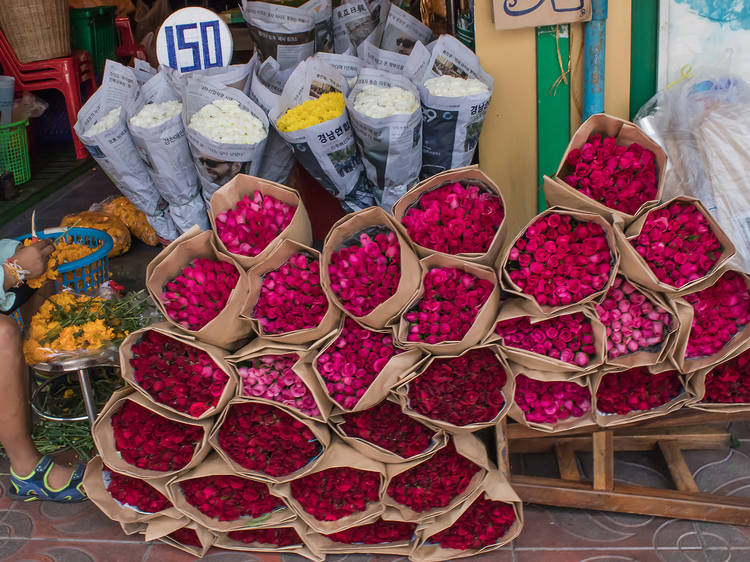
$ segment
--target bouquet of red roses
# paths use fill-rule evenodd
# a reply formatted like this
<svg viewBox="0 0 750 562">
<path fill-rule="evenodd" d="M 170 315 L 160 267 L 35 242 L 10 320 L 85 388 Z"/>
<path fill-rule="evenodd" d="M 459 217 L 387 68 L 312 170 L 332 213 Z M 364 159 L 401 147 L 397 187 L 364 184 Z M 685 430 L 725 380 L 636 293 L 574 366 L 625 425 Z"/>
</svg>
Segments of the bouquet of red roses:
<svg viewBox="0 0 750 562">
<path fill-rule="evenodd" d="M 388 509 L 376 521 L 363 525 L 354 526 L 339 532 L 322 535 L 313 539 L 321 552 L 325 554 L 368 553 L 383 555 L 392 555 L 407 556 L 410 552 L 417 527 L 417 523 L 404 521 L 395 510 Z"/>
<path fill-rule="evenodd" d="M 688 386 L 694 395 L 698 397 L 698 401 L 690 404 L 691 407 L 712 411 L 738 411 L 747 409 L 750 402 L 750 353 L 747 344 L 742 346 L 743 351 L 735 356 L 711 368 L 703 369 L 689 376 Z"/>
<path fill-rule="evenodd" d="M 515 396 L 509 414 L 514 420 L 544 431 L 560 431 L 594 423 L 591 409 L 591 394 L 586 377 L 567 381 L 563 375 L 520 369 L 515 371 Z"/>
<path fill-rule="evenodd" d="M 238 551 L 253 552 L 264 552 L 275 553 L 282 556 L 292 554 L 296 554 L 312 560 L 318 561 L 322 559 L 312 537 L 309 536 L 309 530 L 303 522 L 297 520 L 278 526 L 259 529 L 242 529 L 219 534 L 214 544 L 218 548 Z"/>
</svg>

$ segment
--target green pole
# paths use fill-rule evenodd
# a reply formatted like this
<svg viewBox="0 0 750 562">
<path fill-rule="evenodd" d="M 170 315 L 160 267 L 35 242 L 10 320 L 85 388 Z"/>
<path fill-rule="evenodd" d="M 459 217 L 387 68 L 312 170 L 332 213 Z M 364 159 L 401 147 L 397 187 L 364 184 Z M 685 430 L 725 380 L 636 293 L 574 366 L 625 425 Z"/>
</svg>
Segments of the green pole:
<svg viewBox="0 0 750 562">
<path fill-rule="evenodd" d="M 655 94 L 657 82 L 658 37 L 659 17 L 659 0 L 632 0 L 631 9 L 631 53 L 630 76 L 630 115 L 631 119 L 635 116 L 642 105 Z"/>
</svg>

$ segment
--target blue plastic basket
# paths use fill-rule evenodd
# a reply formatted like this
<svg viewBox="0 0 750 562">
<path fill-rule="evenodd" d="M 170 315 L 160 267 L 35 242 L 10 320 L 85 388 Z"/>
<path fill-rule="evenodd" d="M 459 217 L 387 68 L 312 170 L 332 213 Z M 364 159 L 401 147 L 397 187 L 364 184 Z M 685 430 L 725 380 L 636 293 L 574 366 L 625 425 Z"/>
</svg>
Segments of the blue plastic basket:
<svg viewBox="0 0 750 562">
<path fill-rule="evenodd" d="M 108 233 L 96 229 L 74 227 L 70 228 L 58 227 L 38 232 L 37 237 L 41 239 L 49 239 L 64 238 L 69 243 L 76 243 L 98 249 L 87 256 L 59 266 L 57 270 L 60 274 L 56 282 L 57 292 L 66 287 L 77 292 L 86 292 L 97 288 L 109 279 L 109 260 L 108 255 L 113 247 L 113 240 Z M 31 234 L 15 238 L 20 241 L 30 238 Z"/>
</svg>

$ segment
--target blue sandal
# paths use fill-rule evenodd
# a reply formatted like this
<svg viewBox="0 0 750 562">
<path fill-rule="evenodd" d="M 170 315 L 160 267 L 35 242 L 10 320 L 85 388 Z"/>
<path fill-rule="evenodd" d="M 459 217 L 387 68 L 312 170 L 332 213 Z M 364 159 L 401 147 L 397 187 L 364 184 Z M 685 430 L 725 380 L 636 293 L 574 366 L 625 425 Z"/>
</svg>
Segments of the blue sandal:
<svg viewBox="0 0 750 562">
<path fill-rule="evenodd" d="M 44 500 L 65 503 L 79 502 L 88 499 L 81 487 L 86 464 L 79 464 L 74 471 L 65 486 L 59 489 L 52 488 L 47 481 L 47 477 L 54 463 L 48 455 L 44 455 L 37 464 L 34 470 L 27 476 L 20 478 L 11 467 L 10 485 L 7 493 L 12 498 L 27 501 Z"/>
</svg>

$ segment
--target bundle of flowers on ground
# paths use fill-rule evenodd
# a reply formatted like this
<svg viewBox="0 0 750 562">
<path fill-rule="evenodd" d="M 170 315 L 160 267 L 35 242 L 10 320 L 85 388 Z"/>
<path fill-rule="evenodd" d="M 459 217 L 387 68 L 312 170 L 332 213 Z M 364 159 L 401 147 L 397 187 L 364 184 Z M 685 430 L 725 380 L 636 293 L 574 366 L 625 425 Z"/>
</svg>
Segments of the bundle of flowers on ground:
<svg viewBox="0 0 750 562">
<path fill-rule="evenodd" d="M 312 560 L 321 561 L 323 557 L 308 539 L 309 528 L 302 522 L 297 520 L 282 525 L 260 529 L 249 529 L 235 530 L 218 534 L 214 546 L 219 548 L 238 551 L 269 552 L 279 555 L 296 554 Z"/>
<path fill-rule="evenodd" d="M 406 556 L 410 553 L 415 535 L 417 523 L 404 521 L 395 510 L 388 509 L 374 522 L 364 525 L 354 526 L 337 533 L 325 534 L 315 538 L 314 542 L 321 552 L 325 554 L 352 553 L 370 553 Z"/>
<path fill-rule="evenodd" d="M 520 368 L 515 368 L 515 390 L 514 401 L 509 412 L 510 416 L 517 421 L 545 431 L 559 431 L 593 423 L 591 408 L 591 393 L 585 378 L 571 381 L 565 380 L 562 376 L 551 373 L 536 372 Z"/>
<path fill-rule="evenodd" d="M 271 545 L 279 547 L 297 546 L 302 544 L 302 540 L 296 530 L 291 527 L 280 527 L 282 528 L 231 531 L 226 535 L 229 539 L 247 544 L 258 543 L 264 545 Z"/>
<path fill-rule="evenodd" d="M 750 402 L 750 351 L 746 342 L 738 351 L 736 355 L 715 366 L 700 370 L 689 375 L 687 386 L 691 393 L 696 397 L 696 401 L 690 403 L 689 406 L 700 409 L 726 412 L 746 410 Z"/>
</svg>

